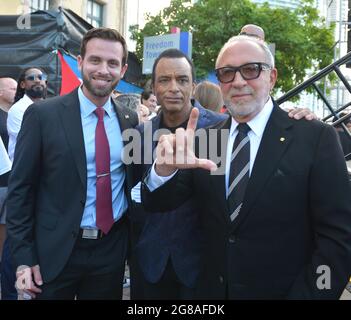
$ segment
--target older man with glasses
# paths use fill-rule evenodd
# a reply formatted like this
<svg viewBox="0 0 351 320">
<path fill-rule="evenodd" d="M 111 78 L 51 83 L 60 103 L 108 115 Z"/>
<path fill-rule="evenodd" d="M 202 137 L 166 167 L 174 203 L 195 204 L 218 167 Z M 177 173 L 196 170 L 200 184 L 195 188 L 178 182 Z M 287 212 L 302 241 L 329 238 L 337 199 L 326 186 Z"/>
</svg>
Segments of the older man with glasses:
<svg viewBox="0 0 351 320">
<path fill-rule="evenodd" d="M 196 154 L 192 148 L 199 111 L 192 109 L 186 129 L 180 128 L 173 134 L 160 136 L 156 152 L 158 158 L 143 184 L 143 204 L 147 210 L 153 212 L 175 209 L 190 197 L 194 197 L 200 213 L 200 224 L 203 228 L 206 246 L 202 272 L 197 283 L 196 298 L 210 299 L 338 299 L 346 285 L 350 276 L 351 254 L 351 209 L 350 188 L 343 154 L 334 128 L 318 121 L 295 121 L 279 108 L 270 95 L 277 79 L 274 59 L 266 43 L 253 37 L 237 36 L 229 40 L 220 51 L 216 63 L 216 71 L 225 103 L 231 117 L 208 133 L 204 144 L 195 141 Z M 201 149 L 210 151 L 206 158 L 198 159 Z"/>
</svg>

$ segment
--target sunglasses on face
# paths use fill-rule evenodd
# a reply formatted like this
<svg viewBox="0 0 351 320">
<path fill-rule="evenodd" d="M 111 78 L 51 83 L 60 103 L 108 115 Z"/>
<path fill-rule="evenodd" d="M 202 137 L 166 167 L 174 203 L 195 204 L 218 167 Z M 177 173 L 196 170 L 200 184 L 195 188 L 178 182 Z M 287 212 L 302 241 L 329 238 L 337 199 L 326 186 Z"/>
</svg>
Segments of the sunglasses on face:
<svg viewBox="0 0 351 320">
<path fill-rule="evenodd" d="M 46 81 L 47 79 L 47 75 L 43 74 L 30 74 L 25 77 L 25 80 L 31 81 L 35 81 L 37 79 L 40 81 Z"/>
<path fill-rule="evenodd" d="M 273 68 L 272 67 L 265 63 L 255 62 L 253 63 L 247 63 L 237 67 L 227 67 L 219 68 L 215 70 L 218 81 L 222 83 L 228 83 L 232 82 L 235 78 L 236 72 L 239 71 L 241 75 L 241 77 L 245 80 L 252 80 L 258 78 L 260 75 L 262 70 L 270 70 Z"/>
</svg>

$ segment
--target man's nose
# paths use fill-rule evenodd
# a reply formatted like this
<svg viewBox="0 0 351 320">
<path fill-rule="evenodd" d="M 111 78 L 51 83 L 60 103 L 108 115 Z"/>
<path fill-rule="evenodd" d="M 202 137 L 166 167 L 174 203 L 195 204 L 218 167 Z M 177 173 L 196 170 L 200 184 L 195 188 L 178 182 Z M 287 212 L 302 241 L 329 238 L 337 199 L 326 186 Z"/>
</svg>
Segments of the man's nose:
<svg viewBox="0 0 351 320">
<path fill-rule="evenodd" d="M 240 70 L 237 70 L 234 76 L 234 78 L 231 83 L 232 86 L 235 87 L 242 87 L 246 85 L 247 83 L 248 82 L 244 79 L 239 71 Z"/>
<path fill-rule="evenodd" d="M 172 91 L 179 91 L 178 84 L 176 79 L 171 79 L 170 84 L 169 90 Z"/>
<path fill-rule="evenodd" d="M 101 62 L 99 65 L 99 67 L 98 72 L 102 74 L 105 74 L 109 73 L 108 68 L 108 63 L 106 62 Z"/>
</svg>

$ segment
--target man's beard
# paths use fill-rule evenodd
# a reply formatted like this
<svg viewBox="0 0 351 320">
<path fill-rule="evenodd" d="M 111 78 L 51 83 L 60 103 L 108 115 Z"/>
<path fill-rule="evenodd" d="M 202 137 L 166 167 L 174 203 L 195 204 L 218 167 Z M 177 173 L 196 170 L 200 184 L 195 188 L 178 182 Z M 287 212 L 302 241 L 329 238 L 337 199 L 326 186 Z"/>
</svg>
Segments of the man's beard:
<svg viewBox="0 0 351 320">
<path fill-rule="evenodd" d="M 236 117 L 241 118 L 246 117 L 251 114 L 253 113 L 260 108 L 259 104 L 255 101 L 240 103 L 236 103 L 235 105 L 229 100 L 230 101 L 225 101 L 225 105 L 231 116 L 235 118 Z"/>
<path fill-rule="evenodd" d="M 97 88 L 92 85 L 90 80 L 87 75 L 85 75 L 83 71 L 82 69 L 83 80 L 83 84 L 86 89 L 93 95 L 97 97 L 105 97 L 110 95 L 118 83 L 118 79 L 115 79 L 115 81 L 111 81 L 110 85 L 104 88 Z"/>
<path fill-rule="evenodd" d="M 224 98 L 224 103 L 232 117 L 243 118 L 251 115 L 256 114 L 261 111 L 265 103 L 264 101 L 263 106 L 259 98 L 255 94 L 254 90 L 247 87 L 243 90 L 232 89 L 229 93 L 227 97 L 229 97 L 228 99 Z M 251 94 L 253 99 L 249 101 L 238 101 L 234 103 L 231 101 L 231 97 L 236 94 Z"/>
<path fill-rule="evenodd" d="M 38 99 L 42 98 L 45 99 L 46 97 L 46 89 L 44 86 L 40 85 L 41 86 L 36 85 L 34 86 L 33 86 L 29 89 L 25 91 L 26 95 L 27 95 L 31 98 Z"/>
</svg>

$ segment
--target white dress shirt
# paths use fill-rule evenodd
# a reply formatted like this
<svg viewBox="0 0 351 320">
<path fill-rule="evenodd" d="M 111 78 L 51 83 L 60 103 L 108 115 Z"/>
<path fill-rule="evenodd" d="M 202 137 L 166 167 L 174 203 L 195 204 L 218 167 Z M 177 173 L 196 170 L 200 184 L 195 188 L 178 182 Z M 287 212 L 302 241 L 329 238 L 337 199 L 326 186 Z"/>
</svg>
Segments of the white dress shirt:
<svg viewBox="0 0 351 320">
<path fill-rule="evenodd" d="M 250 142 L 250 170 L 249 174 L 251 175 L 252 170 L 256 157 L 263 134 L 268 121 L 273 109 L 273 103 L 271 98 L 269 98 L 263 109 L 251 120 L 247 123 L 251 129 L 248 134 Z M 226 153 L 225 183 L 226 195 L 228 194 L 229 175 L 230 165 L 230 161 L 233 145 L 238 131 L 237 129 L 238 123 L 232 116 L 230 132 Z M 156 160 L 152 167 L 151 171 L 149 175 L 146 179 L 146 183 L 150 191 L 153 191 L 165 183 L 169 180 L 175 175 L 177 171 L 172 174 L 172 175 L 164 177 L 157 175 L 157 174 L 154 168 Z"/>
<path fill-rule="evenodd" d="M 22 98 L 15 103 L 10 109 L 8 113 L 7 124 L 7 128 L 9 136 L 8 154 L 12 162 L 13 161 L 15 148 L 18 134 L 20 130 L 23 118 L 24 113 L 26 110 L 33 102 L 30 97 L 25 94 Z"/>
<path fill-rule="evenodd" d="M 9 158 L 1 137 L 0 138 L 0 175 L 1 175 L 11 170 L 11 162 Z"/>
<path fill-rule="evenodd" d="M 251 120 L 247 123 L 251 129 L 248 133 L 250 144 L 250 166 L 249 175 L 251 176 L 252 169 L 254 164 L 259 147 L 266 125 L 271 114 L 273 109 L 273 103 L 270 97 L 262 110 Z M 226 157 L 225 180 L 225 184 L 226 196 L 228 196 L 229 182 L 229 176 L 231 160 L 231 155 L 235 139 L 238 133 L 237 127 L 239 123 L 232 117 L 231 120 L 232 120 L 231 124 L 230 133 L 227 146 Z"/>
</svg>

